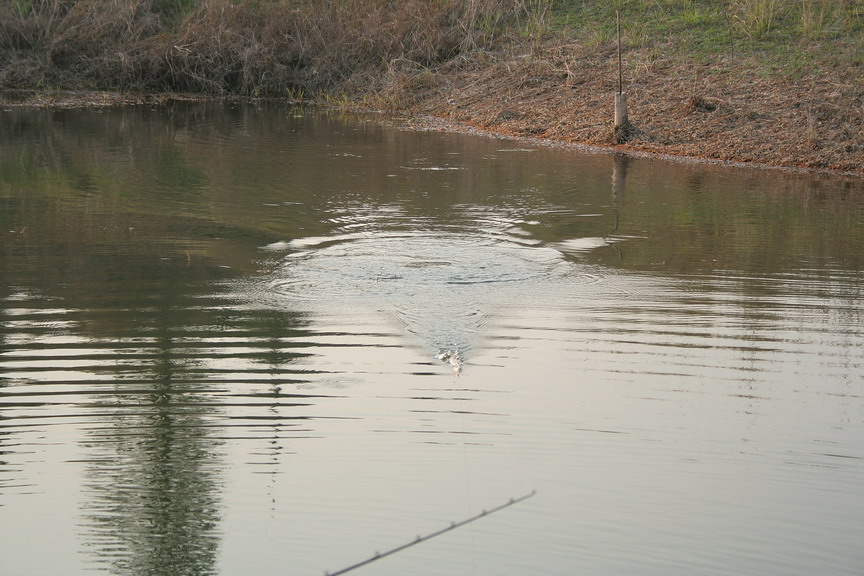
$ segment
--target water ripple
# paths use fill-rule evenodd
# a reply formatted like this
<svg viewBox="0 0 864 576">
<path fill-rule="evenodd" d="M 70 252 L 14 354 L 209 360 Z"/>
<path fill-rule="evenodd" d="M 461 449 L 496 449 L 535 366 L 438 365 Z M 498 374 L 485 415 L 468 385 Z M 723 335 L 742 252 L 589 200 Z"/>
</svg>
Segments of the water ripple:
<svg viewBox="0 0 864 576">
<path fill-rule="evenodd" d="M 305 306 L 323 305 L 330 306 L 335 302 L 384 311 L 392 316 L 405 332 L 414 336 L 434 355 L 453 350 L 464 356 L 469 353 L 480 330 L 499 306 L 507 306 L 536 291 L 539 285 L 559 279 L 571 272 L 571 267 L 557 250 L 538 246 L 489 223 L 489 230 L 481 226 L 471 235 L 432 230 L 411 232 L 366 230 L 348 235 L 338 234 L 333 237 L 295 240 L 268 282 L 267 290 L 282 297 L 284 302 L 299 301 Z"/>
</svg>

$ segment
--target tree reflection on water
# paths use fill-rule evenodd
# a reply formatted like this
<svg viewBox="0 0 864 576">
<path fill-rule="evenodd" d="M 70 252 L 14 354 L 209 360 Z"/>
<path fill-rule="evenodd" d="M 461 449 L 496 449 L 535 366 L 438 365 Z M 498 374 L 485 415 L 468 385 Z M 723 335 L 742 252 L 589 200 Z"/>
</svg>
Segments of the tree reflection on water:
<svg viewBox="0 0 864 576">
<path fill-rule="evenodd" d="M 160 302 L 127 318 L 146 339 L 141 348 L 116 362 L 117 394 L 105 401 L 83 444 L 91 455 L 87 468 L 84 535 L 96 561 L 109 564 L 114 572 L 124 574 L 214 574 L 221 535 L 219 530 L 224 460 L 221 451 L 226 437 L 249 440 L 258 452 L 264 442 L 271 461 L 278 461 L 282 437 L 296 433 L 304 417 L 294 415 L 295 408 L 308 402 L 305 397 L 280 391 L 283 385 L 300 381 L 291 365 L 305 354 L 293 349 L 303 321 L 299 315 L 271 310 L 232 310 L 228 299 L 196 294 L 198 288 L 180 283 L 153 288 Z M 118 335 L 129 332 L 115 325 Z"/>
<path fill-rule="evenodd" d="M 93 453 L 87 471 L 85 514 L 89 526 L 84 536 L 97 561 L 110 564 L 113 572 L 123 574 L 180 574 L 199 575 L 215 573 L 219 536 L 219 474 L 221 462 L 211 420 L 220 408 L 207 400 L 209 392 L 207 382 L 188 377 L 195 361 L 190 359 L 182 340 L 183 325 L 177 322 L 188 319 L 168 305 L 151 317 L 161 325 L 144 328 L 144 332 L 155 332 L 140 375 L 126 374 L 138 381 L 134 384 L 119 382 L 121 386 L 137 389 L 134 393 L 122 391 L 107 403 L 99 425 L 91 429 L 84 445 Z"/>
</svg>

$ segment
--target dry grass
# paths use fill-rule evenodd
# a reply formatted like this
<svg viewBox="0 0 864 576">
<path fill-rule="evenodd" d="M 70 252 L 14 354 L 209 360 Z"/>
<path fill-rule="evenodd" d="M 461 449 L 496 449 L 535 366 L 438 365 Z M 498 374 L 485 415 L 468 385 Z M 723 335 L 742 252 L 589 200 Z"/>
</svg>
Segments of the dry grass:
<svg viewBox="0 0 864 576">
<path fill-rule="evenodd" d="M 467 52 L 485 49 L 531 9 L 525 3 L 500 0 L 300 0 L 248 1 L 215 0 L 16 0 L 0 4 L 0 81 L 5 88 L 115 89 L 141 91 L 190 91 L 202 93 L 280 96 L 329 90 L 351 79 L 368 81 L 391 68 L 396 60 L 422 67 L 437 64 Z"/>
<path fill-rule="evenodd" d="M 734 0 L 730 3 L 729 10 L 731 20 L 738 31 L 751 38 L 761 38 L 770 32 L 784 4 L 783 0 Z"/>
</svg>

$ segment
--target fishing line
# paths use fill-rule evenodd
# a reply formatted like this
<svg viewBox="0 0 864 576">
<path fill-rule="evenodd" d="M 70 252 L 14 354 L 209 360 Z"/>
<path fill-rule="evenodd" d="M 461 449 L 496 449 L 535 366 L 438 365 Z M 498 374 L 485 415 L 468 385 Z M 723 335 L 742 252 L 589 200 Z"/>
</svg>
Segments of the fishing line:
<svg viewBox="0 0 864 576">
<path fill-rule="evenodd" d="M 529 474 L 523 461 L 514 451 L 513 446 L 507 441 L 501 443 L 506 449 L 513 466 L 518 473 L 518 475 L 522 482 L 524 489 L 528 490 L 533 483 L 534 482 L 529 482 Z"/>
<path fill-rule="evenodd" d="M 383 552 L 377 552 L 370 558 L 333 572 L 325 571 L 325 576 L 339 576 L 376 561 L 443 534 L 464 526 L 468 524 L 522 502 L 535 495 L 536 491 L 532 490 L 531 492 L 522 496 L 516 498 L 512 498 L 508 501 L 496 507 L 482 511 L 478 514 L 457 522 L 453 522 L 448 526 L 444 528 L 423 536 L 417 536 L 415 540 Z"/>
<path fill-rule="evenodd" d="M 462 447 L 465 487 L 469 510 L 473 507 L 473 500 L 470 469 L 468 461 L 468 453 L 467 442 L 463 439 L 461 443 Z M 459 396 L 459 415 L 461 431 L 464 439 L 466 433 L 465 418 L 465 401 L 461 394 Z M 476 565 L 476 545 L 473 533 L 470 536 L 472 573 L 476 575 L 477 570 Z M 453 381 L 453 388 L 457 389 L 457 380 L 460 374 L 461 368 L 461 363 L 458 372 L 454 366 Z"/>
</svg>

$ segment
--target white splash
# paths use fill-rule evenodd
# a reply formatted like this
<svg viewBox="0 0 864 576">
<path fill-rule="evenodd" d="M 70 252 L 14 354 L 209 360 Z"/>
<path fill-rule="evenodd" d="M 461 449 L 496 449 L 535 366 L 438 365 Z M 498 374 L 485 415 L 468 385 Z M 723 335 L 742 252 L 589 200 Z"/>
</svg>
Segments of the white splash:
<svg viewBox="0 0 864 576">
<path fill-rule="evenodd" d="M 455 376 L 461 375 L 462 363 L 462 358 L 458 350 L 448 350 L 437 355 L 436 358 L 451 365 Z"/>
</svg>

